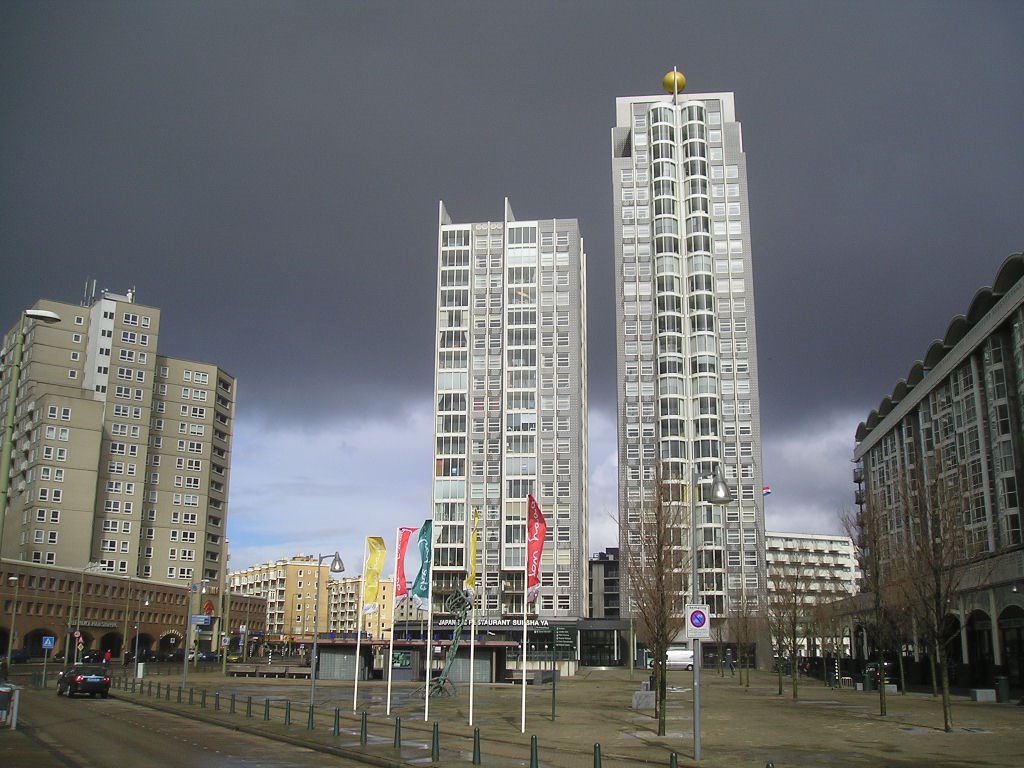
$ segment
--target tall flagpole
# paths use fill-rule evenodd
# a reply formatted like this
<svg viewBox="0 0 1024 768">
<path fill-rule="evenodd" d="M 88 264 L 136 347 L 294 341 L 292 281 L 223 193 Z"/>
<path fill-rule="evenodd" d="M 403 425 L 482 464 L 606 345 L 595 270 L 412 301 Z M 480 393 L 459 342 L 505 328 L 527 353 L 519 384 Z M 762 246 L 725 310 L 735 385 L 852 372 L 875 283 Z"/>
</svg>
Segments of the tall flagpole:
<svg viewBox="0 0 1024 768">
<path fill-rule="evenodd" d="M 429 720 L 429 701 L 432 678 L 433 657 L 432 634 L 432 621 L 433 603 L 432 599 L 433 569 L 433 528 L 431 524 L 428 555 L 430 568 L 428 576 L 427 594 L 428 606 L 428 615 L 426 645 L 426 681 L 424 699 L 424 722 Z"/>
<path fill-rule="evenodd" d="M 361 642 L 361 633 L 363 622 L 363 616 L 364 598 L 366 579 L 366 570 L 368 543 L 368 539 L 364 539 L 364 553 L 362 574 L 360 578 L 359 587 L 359 597 L 357 623 L 357 639 L 355 659 L 355 663 L 353 705 L 353 712 L 357 711 L 358 695 L 359 669 Z"/>
<path fill-rule="evenodd" d="M 396 616 L 398 585 L 398 563 L 400 543 L 401 528 L 396 529 L 395 548 L 395 563 L 393 584 L 391 628 L 391 633 L 389 646 L 388 661 L 386 707 L 386 715 L 390 716 L 391 706 L 392 680 L 394 641 L 396 621 Z"/>
<path fill-rule="evenodd" d="M 469 564 L 470 568 L 470 579 L 472 583 L 471 602 L 470 672 L 469 687 L 469 714 L 468 725 L 473 726 L 474 685 L 475 675 L 475 655 L 476 623 L 477 614 L 476 609 L 477 594 L 481 591 L 478 585 L 476 570 L 476 562 L 477 534 L 479 511 L 474 508 L 473 513 L 473 527 L 470 539 L 471 548 Z"/>
<path fill-rule="evenodd" d="M 521 700 L 521 733 L 525 733 L 526 709 L 526 675 L 527 647 L 527 629 L 529 577 L 529 512 L 527 511 L 525 525 L 524 562 L 523 618 L 521 664 L 522 681 Z"/>
</svg>

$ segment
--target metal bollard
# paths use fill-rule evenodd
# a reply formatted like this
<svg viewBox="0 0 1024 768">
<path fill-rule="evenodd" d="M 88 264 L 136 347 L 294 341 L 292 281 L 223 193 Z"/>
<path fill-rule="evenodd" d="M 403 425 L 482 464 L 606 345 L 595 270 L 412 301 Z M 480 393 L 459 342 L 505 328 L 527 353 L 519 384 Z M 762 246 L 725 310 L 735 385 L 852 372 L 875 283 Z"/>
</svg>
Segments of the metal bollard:
<svg viewBox="0 0 1024 768">
<path fill-rule="evenodd" d="M 270 721 L 270 701 L 268 697 L 264 703 L 264 721 Z"/>
<path fill-rule="evenodd" d="M 235 714 L 236 710 L 236 696 L 234 692 L 230 696 L 229 710 L 230 714 Z"/>
<path fill-rule="evenodd" d="M 360 744 L 365 745 L 368 739 L 368 715 L 366 711 L 361 712 L 360 733 Z"/>
<path fill-rule="evenodd" d="M 183 689 L 181 686 L 178 686 L 177 691 L 177 703 L 182 703 Z"/>
<path fill-rule="evenodd" d="M 538 745 L 536 735 L 531 735 L 531 742 L 530 768 L 539 768 Z"/>
<path fill-rule="evenodd" d="M 395 723 L 394 736 L 393 747 L 397 749 L 401 747 L 401 717 L 397 716 L 395 719 Z"/>
<path fill-rule="evenodd" d="M 308 707 L 307 730 L 314 730 L 314 705 L 311 703 Z"/>
<path fill-rule="evenodd" d="M 201 702 L 201 708 L 205 709 L 206 707 L 207 692 L 206 689 L 202 689 L 200 698 Z"/>
<path fill-rule="evenodd" d="M 340 709 L 335 707 L 334 713 L 333 736 L 338 737 L 340 734 Z M 366 743 L 362 739 L 362 734 L 361 737 L 361 743 Z M 365 721 L 365 712 L 364 714 L 364 723 Z"/>
<path fill-rule="evenodd" d="M 216 691 L 214 695 L 214 710 L 219 712 L 220 708 L 220 692 Z"/>
<path fill-rule="evenodd" d="M 246 717 L 251 719 L 252 715 L 252 695 L 247 696 L 246 709 Z"/>
<path fill-rule="evenodd" d="M 478 727 L 474 729 L 473 744 L 473 748 L 472 765 L 481 765 L 480 735 L 480 730 Z"/>
<path fill-rule="evenodd" d="M 285 700 L 285 710 L 284 723 L 286 726 L 291 724 L 291 704 L 290 700 Z"/>
<path fill-rule="evenodd" d="M 678 756 L 676 752 L 672 752 L 670 756 L 669 767 L 672 768 L 678 768 Z"/>
<path fill-rule="evenodd" d="M 147 695 L 151 696 L 152 698 L 153 690 L 153 683 L 151 679 L 149 682 L 148 680 Z"/>
<path fill-rule="evenodd" d="M 593 764 L 594 768 L 602 768 L 601 748 L 599 743 L 594 743 L 594 757 Z"/>
<path fill-rule="evenodd" d="M 190 686 L 189 692 L 189 696 L 188 701 L 189 705 L 192 705 L 194 702 L 194 688 Z"/>
<path fill-rule="evenodd" d="M 439 740 L 439 724 L 435 721 L 433 724 L 432 735 L 431 756 L 432 762 L 438 762 L 440 758 L 439 755 L 440 751 Z"/>
</svg>

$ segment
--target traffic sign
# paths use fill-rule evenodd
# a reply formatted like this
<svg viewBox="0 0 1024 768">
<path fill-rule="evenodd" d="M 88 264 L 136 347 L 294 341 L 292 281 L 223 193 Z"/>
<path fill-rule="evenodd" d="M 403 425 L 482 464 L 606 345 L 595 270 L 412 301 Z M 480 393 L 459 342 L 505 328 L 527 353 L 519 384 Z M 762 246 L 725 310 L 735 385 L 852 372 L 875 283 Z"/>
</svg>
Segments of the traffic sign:
<svg viewBox="0 0 1024 768">
<path fill-rule="evenodd" d="M 686 605 L 686 635 L 688 639 L 710 639 L 710 632 L 711 622 L 709 605 L 703 604 Z"/>
<path fill-rule="evenodd" d="M 75 631 L 73 634 L 73 635 L 76 639 L 81 637 L 81 633 L 79 630 L 75 630 Z"/>
<path fill-rule="evenodd" d="M 55 636 L 44 636 L 42 639 L 42 649 L 53 649 L 55 646 Z"/>
</svg>

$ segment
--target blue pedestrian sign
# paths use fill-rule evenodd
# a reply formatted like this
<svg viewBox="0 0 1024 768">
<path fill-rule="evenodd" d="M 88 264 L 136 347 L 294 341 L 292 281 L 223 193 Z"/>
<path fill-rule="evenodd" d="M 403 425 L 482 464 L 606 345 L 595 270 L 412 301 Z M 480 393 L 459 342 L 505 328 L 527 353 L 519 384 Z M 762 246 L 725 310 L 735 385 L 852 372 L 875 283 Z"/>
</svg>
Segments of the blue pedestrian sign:
<svg viewBox="0 0 1024 768">
<path fill-rule="evenodd" d="M 55 636 L 44 636 L 42 639 L 42 649 L 53 649 L 55 646 Z"/>
</svg>

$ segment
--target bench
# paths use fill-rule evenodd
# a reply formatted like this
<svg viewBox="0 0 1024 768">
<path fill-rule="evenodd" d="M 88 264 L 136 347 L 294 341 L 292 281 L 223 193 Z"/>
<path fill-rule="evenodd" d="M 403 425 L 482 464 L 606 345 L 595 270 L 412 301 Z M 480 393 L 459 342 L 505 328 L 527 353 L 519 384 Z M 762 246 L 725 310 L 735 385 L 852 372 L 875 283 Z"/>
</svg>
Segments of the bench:
<svg viewBox="0 0 1024 768">
<path fill-rule="evenodd" d="M 538 685 L 551 682 L 560 678 L 560 674 L 558 670 L 528 670 L 526 677 L 526 685 Z M 506 682 L 514 683 L 523 681 L 523 672 L 520 670 L 509 670 L 506 675 Z"/>
<path fill-rule="evenodd" d="M 996 693 L 995 689 L 979 688 L 981 689 L 970 689 L 971 700 L 978 702 L 996 702 Z"/>
<path fill-rule="evenodd" d="M 268 678 L 281 678 L 298 679 L 310 677 L 310 668 L 306 666 L 300 666 L 265 664 L 230 664 L 227 668 L 227 673 L 232 676 Z"/>
</svg>

